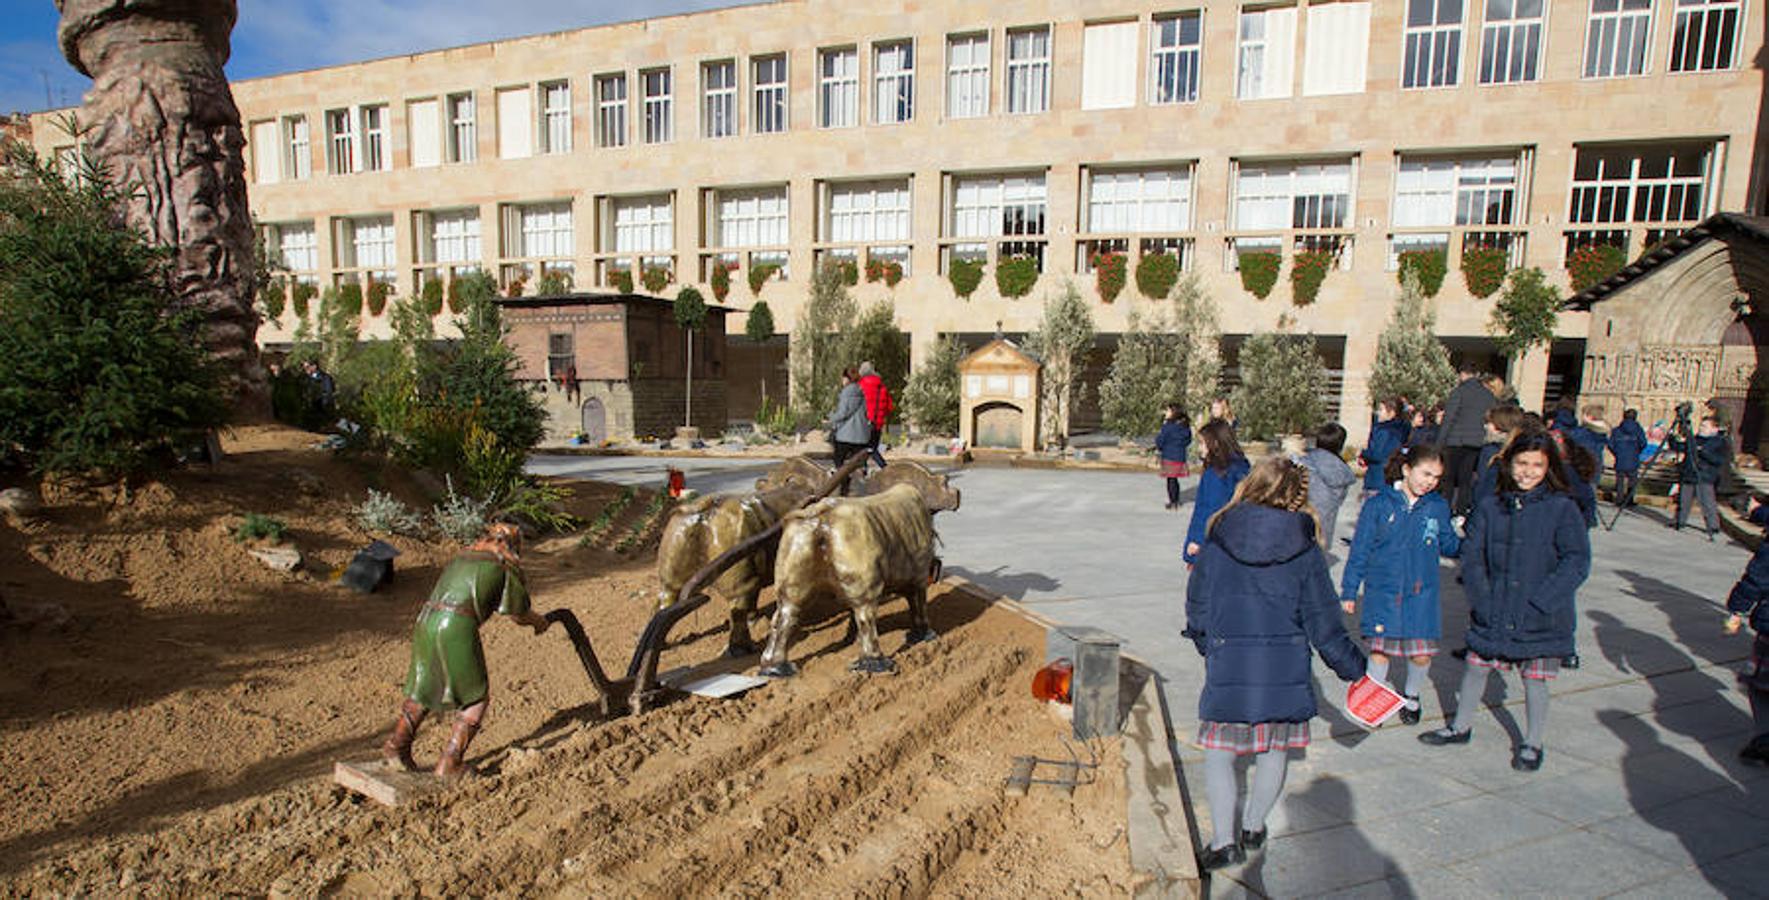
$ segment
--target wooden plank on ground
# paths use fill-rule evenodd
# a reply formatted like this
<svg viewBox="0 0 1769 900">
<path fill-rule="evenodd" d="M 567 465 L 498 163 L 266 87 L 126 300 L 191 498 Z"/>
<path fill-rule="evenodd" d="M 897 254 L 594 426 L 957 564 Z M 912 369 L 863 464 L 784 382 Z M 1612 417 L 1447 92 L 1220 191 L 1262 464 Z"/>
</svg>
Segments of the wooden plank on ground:
<svg viewBox="0 0 1769 900">
<path fill-rule="evenodd" d="M 333 776 L 336 783 L 348 790 L 365 796 L 388 807 L 396 807 L 438 790 L 443 786 L 442 780 L 427 772 L 410 772 L 389 767 L 381 760 L 351 762 L 339 761 L 335 763 Z"/>
</svg>

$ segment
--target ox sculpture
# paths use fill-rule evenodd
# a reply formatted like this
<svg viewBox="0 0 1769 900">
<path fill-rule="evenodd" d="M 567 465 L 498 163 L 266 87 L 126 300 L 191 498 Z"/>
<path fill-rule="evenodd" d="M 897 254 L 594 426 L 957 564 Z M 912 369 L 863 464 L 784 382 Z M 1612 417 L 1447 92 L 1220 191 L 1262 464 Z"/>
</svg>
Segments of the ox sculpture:
<svg viewBox="0 0 1769 900">
<path fill-rule="evenodd" d="M 906 597 L 913 621 L 906 641 L 908 645 L 935 638 L 927 616 L 927 587 L 938 575 L 933 514 L 959 508 L 960 494 L 943 475 L 934 475 L 918 464 L 897 461 L 861 483 L 860 497 L 824 499 L 785 516 L 775 563 L 776 608 L 759 673 L 773 678 L 795 675 L 796 667 L 788 658 L 788 650 L 803 607 L 822 596 L 837 598 L 850 608 L 861 652 L 852 669 L 875 674 L 895 671 L 895 663 L 881 653 L 877 631 L 877 607 L 889 593 Z"/>
</svg>

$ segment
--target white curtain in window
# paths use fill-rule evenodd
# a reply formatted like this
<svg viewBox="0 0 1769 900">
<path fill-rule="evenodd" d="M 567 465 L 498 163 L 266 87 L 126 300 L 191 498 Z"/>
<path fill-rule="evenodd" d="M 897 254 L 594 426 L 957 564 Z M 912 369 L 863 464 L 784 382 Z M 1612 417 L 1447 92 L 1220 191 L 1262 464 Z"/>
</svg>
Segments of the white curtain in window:
<svg viewBox="0 0 1769 900">
<path fill-rule="evenodd" d="M 1454 160 L 1431 160 L 1403 159 L 1396 177 L 1394 206 L 1390 220 L 1395 227 L 1453 226 L 1456 219 L 1456 164 Z"/>
<path fill-rule="evenodd" d="M 409 147 L 412 167 L 428 167 L 440 165 L 442 159 L 441 144 L 440 108 L 437 99 L 412 101 L 408 106 Z"/>
<path fill-rule="evenodd" d="M 1303 94 L 1313 96 L 1364 92 L 1367 73 L 1370 12 L 1369 2 L 1338 2 L 1308 6 L 1308 31 L 1305 53 Z"/>
<path fill-rule="evenodd" d="M 371 269 L 385 269 L 394 266 L 394 237 L 391 217 L 351 219 L 351 242 L 353 253 L 352 263 L 355 267 Z"/>
<path fill-rule="evenodd" d="M 505 159 L 530 157 L 533 152 L 533 115 L 531 91 L 526 87 L 498 91 L 497 108 L 500 156 Z"/>
<path fill-rule="evenodd" d="M 724 190 L 718 192 L 718 226 L 719 246 L 728 248 L 747 247 L 782 246 L 787 245 L 788 200 L 786 186 L 764 188 Z"/>
<path fill-rule="evenodd" d="M 616 198 L 612 201 L 614 224 L 614 250 L 618 253 L 641 253 L 673 250 L 673 217 L 669 196 L 665 194 Z"/>
<path fill-rule="evenodd" d="M 1083 46 L 1082 109 L 1104 109 L 1127 108 L 1135 105 L 1138 56 L 1138 23 L 1134 21 L 1085 25 Z"/>
<path fill-rule="evenodd" d="M 257 184 L 272 184 L 281 180 L 281 158 L 278 123 L 273 120 L 254 123 L 251 127 L 250 143 L 253 159 L 254 177 Z"/>
<path fill-rule="evenodd" d="M 829 214 L 825 240 L 832 242 L 903 241 L 909 239 L 910 200 L 907 180 L 831 184 L 829 191 Z"/>
<path fill-rule="evenodd" d="M 1188 168 L 1164 168 L 1137 171 L 1095 172 L 1091 174 L 1088 207 L 1088 231 L 1094 233 L 1151 233 L 1190 230 L 1190 173 Z"/>
<path fill-rule="evenodd" d="M 567 203 L 538 204 L 521 206 L 517 215 L 520 240 L 517 255 L 524 258 L 543 257 L 570 258 L 573 254 L 573 226 L 571 205 Z"/>
<path fill-rule="evenodd" d="M 1244 10 L 1241 16 L 1241 37 L 1237 94 L 1241 99 L 1287 98 L 1292 95 L 1294 44 L 1296 17 L 1296 8 L 1287 6 L 1260 10 Z"/>
<path fill-rule="evenodd" d="M 432 213 L 431 218 L 431 261 L 443 264 L 475 263 L 481 260 L 480 226 L 479 214 L 475 209 Z"/>
<path fill-rule="evenodd" d="M 317 249 L 315 228 L 311 222 L 295 224 L 284 224 L 276 226 L 278 241 L 282 262 L 291 272 L 310 272 L 317 269 Z"/>
</svg>

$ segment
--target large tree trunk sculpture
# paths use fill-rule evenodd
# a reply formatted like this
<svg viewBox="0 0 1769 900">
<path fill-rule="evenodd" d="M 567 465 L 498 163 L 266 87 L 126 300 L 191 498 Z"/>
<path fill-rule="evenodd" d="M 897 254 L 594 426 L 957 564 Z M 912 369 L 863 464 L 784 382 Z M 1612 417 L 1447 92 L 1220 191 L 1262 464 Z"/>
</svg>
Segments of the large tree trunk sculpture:
<svg viewBox="0 0 1769 900">
<path fill-rule="evenodd" d="M 95 80 L 78 117 L 87 153 L 133 195 L 128 213 L 131 224 L 175 251 L 175 288 L 182 302 L 205 313 L 205 345 L 228 367 L 237 407 L 249 414 L 267 412 L 267 389 L 255 341 L 258 320 L 251 290 L 253 239 L 244 175 L 242 126 L 223 68 L 230 54 L 230 32 L 237 18 L 236 0 L 54 0 L 61 17 L 59 35 L 64 55 L 73 66 Z"/>
</svg>

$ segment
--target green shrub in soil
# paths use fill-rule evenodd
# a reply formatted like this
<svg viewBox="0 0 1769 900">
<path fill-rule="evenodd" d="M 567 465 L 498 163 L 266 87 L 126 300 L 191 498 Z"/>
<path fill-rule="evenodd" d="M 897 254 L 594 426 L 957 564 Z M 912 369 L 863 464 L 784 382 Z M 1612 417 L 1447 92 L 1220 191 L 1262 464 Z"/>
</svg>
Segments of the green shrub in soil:
<svg viewBox="0 0 1769 900">
<path fill-rule="evenodd" d="M 233 531 L 233 537 L 236 542 L 243 542 L 265 540 L 273 544 L 282 542 L 287 532 L 287 524 L 280 520 L 260 513 L 248 513 L 243 520 Z"/>
<path fill-rule="evenodd" d="M 1267 298 L 1276 284 L 1282 260 L 1280 252 L 1267 250 L 1242 252 L 1238 256 L 1240 276 L 1243 288 L 1260 300 Z"/>
<path fill-rule="evenodd" d="M 1144 296 L 1152 300 L 1161 300 L 1167 297 L 1177 282 L 1179 273 L 1179 260 L 1174 254 L 1164 253 L 1148 253 L 1141 258 L 1136 269 L 1136 279 L 1139 291 Z"/>
<path fill-rule="evenodd" d="M 1028 295 L 1036 282 L 1039 274 L 1037 260 L 1029 256 L 1016 255 L 1000 261 L 997 266 L 995 275 L 997 287 L 1001 296 L 1015 299 Z"/>
<path fill-rule="evenodd" d="M 903 278 L 903 268 L 900 262 L 892 260 L 883 263 L 883 280 L 888 288 L 894 288 Z"/>
<path fill-rule="evenodd" d="M 1334 254 L 1324 250 L 1306 250 L 1295 253 L 1292 261 L 1291 276 L 1293 295 L 1293 304 L 1299 307 L 1312 304 L 1318 297 L 1318 293 L 1333 264 Z"/>
<path fill-rule="evenodd" d="M 1580 292 L 1607 279 L 1623 268 L 1627 263 L 1625 251 L 1620 248 L 1609 245 L 1589 245 L 1577 248 L 1568 260 L 1569 282 L 1574 292 Z"/>
<path fill-rule="evenodd" d="M 1447 250 L 1442 248 L 1404 251 L 1399 254 L 1396 281 L 1404 284 L 1406 273 L 1411 272 L 1415 274 L 1421 294 L 1426 298 L 1435 297 L 1441 288 L 1447 273 Z"/>
<path fill-rule="evenodd" d="M 714 261 L 709 278 L 709 285 L 716 302 L 722 303 L 728 295 L 731 287 L 730 274 L 732 266 L 724 262 Z"/>
<path fill-rule="evenodd" d="M 757 263 L 751 265 L 748 275 L 748 282 L 752 295 L 759 295 L 764 285 L 778 271 L 778 265 L 770 263 Z"/>
<path fill-rule="evenodd" d="M 1106 251 L 1093 255 L 1091 262 L 1096 274 L 1096 288 L 1103 303 L 1111 304 L 1126 286 L 1128 275 L 1128 262 L 1125 254 L 1114 251 Z"/>
<path fill-rule="evenodd" d="M 958 297 L 968 300 L 982 281 L 983 265 L 980 261 L 961 259 L 953 259 L 948 266 L 948 279 Z"/>
<path fill-rule="evenodd" d="M 629 294 L 634 292 L 634 284 L 631 271 L 623 268 L 613 271 L 610 276 L 611 285 L 620 293 Z"/>
<path fill-rule="evenodd" d="M 1499 247 L 1481 244 L 1470 244 L 1464 248 L 1461 260 L 1461 268 L 1465 286 L 1474 298 L 1486 298 L 1498 291 L 1504 285 L 1509 260 L 1507 251 Z"/>
</svg>

